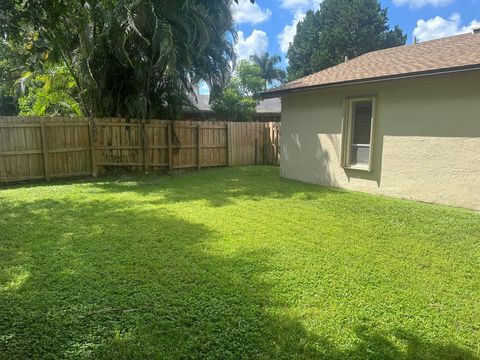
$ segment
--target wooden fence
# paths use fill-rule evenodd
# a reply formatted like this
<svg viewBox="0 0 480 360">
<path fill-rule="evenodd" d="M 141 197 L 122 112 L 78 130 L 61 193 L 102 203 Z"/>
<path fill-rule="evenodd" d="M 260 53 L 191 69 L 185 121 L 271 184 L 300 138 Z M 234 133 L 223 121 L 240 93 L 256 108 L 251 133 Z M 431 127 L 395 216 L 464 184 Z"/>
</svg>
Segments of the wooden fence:
<svg viewBox="0 0 480 360">
<path fill-rule="evenodd" d="M 65 177 L 75 177 L 101 174 L 113 168 L 121 167 L 133 170 L 168 170 L 209 167 L 263 164 L 279 165 L 279 123 L 249 123 L 153 120 L 145 123 L 125 119 L 41 118 L 0 117 L 0 182 L 8 182 Z"/>
</svg>

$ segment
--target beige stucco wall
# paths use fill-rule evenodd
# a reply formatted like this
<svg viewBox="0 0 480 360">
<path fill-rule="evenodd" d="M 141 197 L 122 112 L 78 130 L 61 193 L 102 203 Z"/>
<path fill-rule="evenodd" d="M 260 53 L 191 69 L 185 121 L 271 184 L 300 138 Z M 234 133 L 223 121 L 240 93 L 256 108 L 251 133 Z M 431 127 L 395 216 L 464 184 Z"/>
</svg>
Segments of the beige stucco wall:
<svg viewBox="0 0 480 360">
<path fill-rule="evenodd" d="M 282 105 L 281 172 L 282 176 L 307 182 L 398 197 L 469 208 L 480 210 L 480 71 L 437 77 L 411 79 L 328 89 L 311 92 L 294 94 L 283 97 Z M 373 145 L 373 171 L 346 170 L 341 167 L 341 156 L 343 101 L 346 96 L 377 95 L 377 112 Z"/>
</svg>

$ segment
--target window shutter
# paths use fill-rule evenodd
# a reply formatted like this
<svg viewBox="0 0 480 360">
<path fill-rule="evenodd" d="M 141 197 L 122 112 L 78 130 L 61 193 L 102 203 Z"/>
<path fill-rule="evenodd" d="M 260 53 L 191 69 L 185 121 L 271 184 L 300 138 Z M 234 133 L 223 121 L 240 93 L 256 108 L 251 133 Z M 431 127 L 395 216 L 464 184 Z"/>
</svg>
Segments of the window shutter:
<svg viewBox="0 0 480 360">
<path fill-rule="evenodd" d="M 371 127 L 372 119 L 372 101 L 363 101 L 359 102 L 354 102 L 353 115 L 353 144 L 370 144 Z"/>
</svg>

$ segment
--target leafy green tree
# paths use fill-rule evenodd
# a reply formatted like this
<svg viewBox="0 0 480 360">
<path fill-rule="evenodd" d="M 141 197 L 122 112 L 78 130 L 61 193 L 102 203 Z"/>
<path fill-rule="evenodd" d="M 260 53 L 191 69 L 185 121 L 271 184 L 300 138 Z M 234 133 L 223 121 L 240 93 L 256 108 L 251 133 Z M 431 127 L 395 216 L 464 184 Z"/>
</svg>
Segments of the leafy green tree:
<svg viewBox="0 0 480 360">
<path fill-rule="evenodd" d="M 229 79 L 235 54 L 233 41 L 236 37 L 235 27 L 231 12 L 231 0 L 101 0 L 4 0 L 0 6 L 0 34 L 4 34 L 8 39 L 23 42 L 26 36 L 32 39 L 26 45 L 30 50 L 30 64 L 36 69 L 46 62 L 64 63 L 76 83 L 83 113 L 88 116 L 165 117 L 174 117 L 189 101 L 188 93 L 193 93 L 194 85 L 202 80 L 208 83 L 214 94 L 219 93 Z"/>
<path fill-rule="evenodd" d="M 258 102 L 250 96 L 244 96 L 235 84 L 230 84 L 223 92 L 221 96 L 212 101 L 212 105 L 211 106 L 214 112 L 222 118 L 222 120 L 231 121 L 250 121 L 255 111 Z"/>
<path fill-rule="evenodd" d="M 318 12 L 308 11 L 303 21 L 299 22 L 297 26 L 297 31 L 293 41 L 290 45 L 287 55 L 289 61 L 288 74 L 288 79 L 293 80 L 338 64 L 343 61 L 345 57 L 354 58 L 367 52 L 405 44 L 407 37 L 397 25 L 392 31 L 388 24 L 387 9 L 382 9 L 378 0 L 324 0 Z"/>
<path fill-rule="evenodd" d="M 288 82 L 323 69 L 327 67 L 325 63 L 321 58 L 321 54 L 327 52 L 320 47 L 320 29 L 321 29 L 319 12 L 308 11 L 303 20 L 298 23 L 295 36 L 292 43 L 290 43 L 287 53 L 287 57 L 289 65 L 287 67 L 287 74 Z"/>
<path fill-rule="evenodd" d="M 252 62 L 259 66 L 262 72 L 261 76 L 265 80 L 265 84 L 264 89 L 265 90 L 272 85 L 274 81 L 283 82 L 285 81 L 286 75 L 285 71 L 278 68 L 278 65 L 281 61 L 281 57 L 278 55 L 273 55 L 271 56 L 267 53 L 263 54 L 265 55 L 259 56 L 255 54 L 251 56 L 250 59 Z"/>
<path fill-rule="evenodd" d="M 214 97 L 211 105 L 214 112 L 229 121 L 250 121 L 260 100 L 260 92 L 263 91 L 265 82 L 262 76 L 262 71 L 259 66 L 246 60 L 241 60 L 238 64 L 233 77 L 230 82 L 221 95 Z"/>
<path fill-rule="evenodd" d="M 17 94 L 15 90 L 15 82 L 21 75 L 27 69 L 24 64 L 25 60 L 25 52 L 23 48 L 12 42 L 0 37 L 0 115 L 7 116 L 17 115 L 18 110 Z"/>
<path fill-rule="evenodd" d="M 41 73 L 35 72 L 27 72 L 17 81 L 17 85 L 21 88 L 21 95 L 19 98 L 20 115 L 27 116 L 78 116 L 82 115 L 79 104 L 76 100 L 76 84 L 72 76 L 65 66 L 54 66 Z"/>
<path fill-rule="evenodd" d="M 264 88 L 264 80 L 262 76 L 262 70 L 259 66 L 252 62 L 247 60 L 241 60 L 238 64 L 235 70 L 235 77 L 233 82 L 237 81 L 236 82 L 241 92 L 245 96 L 249 96 L 258 101 L 260 101 L 260 94 Z"/>
</svg>

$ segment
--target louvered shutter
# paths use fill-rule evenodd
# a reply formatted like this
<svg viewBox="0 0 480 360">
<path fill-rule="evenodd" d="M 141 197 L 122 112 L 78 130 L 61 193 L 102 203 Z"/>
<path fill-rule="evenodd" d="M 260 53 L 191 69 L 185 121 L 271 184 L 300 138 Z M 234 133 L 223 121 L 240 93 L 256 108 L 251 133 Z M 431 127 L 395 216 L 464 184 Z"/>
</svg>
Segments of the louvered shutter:
<svg viewBox="0 0 480 360">
<path fill-rule="evenodd" d="M 370 144 L 371 127 L 372 119 L 372 101 L 361 101 L 353 103 L 353 133 L 352 144 Z"/>
</svg>

